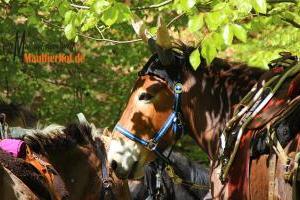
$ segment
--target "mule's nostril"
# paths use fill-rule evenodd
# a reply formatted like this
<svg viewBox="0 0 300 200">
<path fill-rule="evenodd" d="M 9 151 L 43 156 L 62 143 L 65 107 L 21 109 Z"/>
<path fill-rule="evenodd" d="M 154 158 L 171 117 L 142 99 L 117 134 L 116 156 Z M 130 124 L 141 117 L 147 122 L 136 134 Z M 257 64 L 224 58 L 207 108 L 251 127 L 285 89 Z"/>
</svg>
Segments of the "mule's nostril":
<svg viewBox="0 0 300 200">
<path fill-rule="evenodd" d="M 117 162 L 114 160 L 112 160 L 111 165 L 112 170 L 116 170 L 117 168 Z"/>
</svg>

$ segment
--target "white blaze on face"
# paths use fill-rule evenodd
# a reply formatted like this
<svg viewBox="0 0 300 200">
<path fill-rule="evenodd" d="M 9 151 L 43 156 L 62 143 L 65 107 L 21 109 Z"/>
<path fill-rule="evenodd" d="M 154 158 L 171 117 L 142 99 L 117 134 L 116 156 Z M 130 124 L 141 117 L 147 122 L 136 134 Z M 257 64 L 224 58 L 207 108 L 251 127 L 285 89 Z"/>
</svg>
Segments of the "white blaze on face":
<svg viewBox="0 0 300 200">
<path fill-rule="evenodd" d="M 141 147 L 136 143 L 130 140 L 126 140 L 126 141 L 119 139 L 112 139 L 110 145 L 109 150 L 107 154 L 109 163 L 110 163 L 114 160 L 117 164 L 117 167 L 116 172 L 124 175 L 128 175 L 128 173 L 132 170 L 133 164 L 139 160 L 139 158 L 141 151 Z"/>
</svg>

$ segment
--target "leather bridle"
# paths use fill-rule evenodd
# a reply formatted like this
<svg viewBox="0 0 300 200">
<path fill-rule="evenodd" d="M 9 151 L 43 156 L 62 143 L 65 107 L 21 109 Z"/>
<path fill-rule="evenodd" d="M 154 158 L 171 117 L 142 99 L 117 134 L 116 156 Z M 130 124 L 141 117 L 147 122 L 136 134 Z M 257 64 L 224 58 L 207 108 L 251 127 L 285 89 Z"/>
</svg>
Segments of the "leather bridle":
<svg viewBox="0 0 300 200">
<path fill-rule="evenodd" d="M 101 162 L 101 180 L 102 186 L 100 192 L 100 200 L 108 199 L 110 200 L 114 200 L 116 199 L 113 193 L 112 189 L 113 185 L 113 181 L 111 177 L 110 176 L 109 171 L 106 165 L 107 162 L 106 155 L 102 153 L 101 146 L 101 142 L 97 137 L 95 140 L 96 151 L 97 155 Z"/>
<path fill-rule="evenodd" d="M 129 139 L 143 146 L 150 151 L 154 152 L 158 157 L 168 164 L 170 164 L 169 158 L 167 157 L 161 152 L 157 148 L 160 141 L 168 132 L 172 127 L 173 134 L 174 132 L 176 139 L 176 140 L 182 135 L 184 130 L 181 109 L 181 104 L 182 84 L 178 81 L 174 86 L 174 99 L 173 110 L 159 131 L 155 134 L 153 138 L 149 140 L 146 140 L 141 138 L 124 128 L 121 124 L 117 124 L 114 129 Z"/>
</svg>

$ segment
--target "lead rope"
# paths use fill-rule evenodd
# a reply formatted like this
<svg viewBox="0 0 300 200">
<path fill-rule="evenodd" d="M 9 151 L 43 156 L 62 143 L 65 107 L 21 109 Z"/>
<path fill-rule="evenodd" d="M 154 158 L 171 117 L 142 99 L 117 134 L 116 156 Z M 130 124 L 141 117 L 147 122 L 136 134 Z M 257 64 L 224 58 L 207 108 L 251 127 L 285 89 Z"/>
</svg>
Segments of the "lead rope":
<svg viewBox="0 0 300 200">
<path fill-rule="evenodd" d="M 175 172 L 175 171 L 171 165 L 167 165 L 165 169 L 167 173 L 172 180 L 175 184 L 180 184 L 188 186 L 192 188 L 192 189 L 201 190 L 209 190 L 210 188 L 210 186 L 201 184 L 199 184 L 184 180 L 178 176 Z"/>
</svg>

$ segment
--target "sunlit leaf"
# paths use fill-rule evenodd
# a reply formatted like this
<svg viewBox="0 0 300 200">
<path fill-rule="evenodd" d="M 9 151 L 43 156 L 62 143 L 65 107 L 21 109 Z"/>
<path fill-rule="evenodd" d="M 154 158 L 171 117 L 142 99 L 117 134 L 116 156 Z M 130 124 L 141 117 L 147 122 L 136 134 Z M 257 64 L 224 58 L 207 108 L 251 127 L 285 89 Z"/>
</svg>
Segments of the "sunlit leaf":
<svg viewBox="0 0 300 200">
<path fill-rule="evenodd" d="M 204 23 L 203 18 L 203 14 L 200 14 L 192 16 L 189 18 L 188 27 L 191 32 L 195 32 L 201 29 Z"/>
<path fill-rule="evenodd" d="M 96 0 L 92 6 L 92 8 L 97 14 L 101 14 L 104 10 L 110 6 L 110 3 L 108 1 L 102 0 L 97 0 L 97 2 Z"/>
<path fill-rule="evenodd" d="M 226 15 L 223 13 L 219 11 L 220 12 L 212 12 L 208 13 L 205 17 L 205 22 L 208 28 L 213 31 L 213 30 L 217 30 L 218 27 L 223 23 L 226 18 Z"/>
<path fill-rule="evenodd" d="M 224 26 L 222 32 L 223 39 L 225 44 L 227 45 L 231 45 L 232 44 L 233 36 L 233 32 L 232 28 L 230 24 L 228 24 Z"/>
<path fill-rule="evenodd" d="M 267 5 L 266 0 L 252 0 L 252 2 L 251 2 L 253 7 L 257 12 L 261 13 L 266 14 L 267 9 Z"/>
<path fill-rule="evenodd" d="M 234 35 L 241 41 L 244 42 L 248 41 L 247 40 L 247 33 L 245 29 L 241 26 L 237 24 L 233 24 L 232 27 Z"/>
<path fill-rule="evenodd" d="M 93 16 L 95 15 L 90 15 L 86 20 L 82 27 L 81 26 L 81 31 L 83 31 L 83 32 L 88 30 L 89 29 L 95 26 L 96 25 L 98 20 L 97 17 Z"/>
<path fill-rule="evenodd" d="M 214 32 L 211 37 L 212 37 L 212 39 L 214 42 L 214 44 L 217 50 L 222 50 L 222 49 L 224 45 L 224 41 L 221 34 L 217 32 Z"/>
<path fill-rule="evenodd" d="M 132 14 L 129 8 L 126 4 L 122 3 L 116 3 L 115 6 L 116 9 L 118 9 L 118 13 L 119 13 L 117 21 L 118 23 L 126 21 L 128 21 L 132 18 Z"/>
<path fill-rule="evenodd" d="M 191 53 L 189 57 L 189 61 L 192 66 L 194 70 L 198 70 L 196 69 L 200 66 L 201 62 L 200 55 L 198 48 L 196 49 Z"/>
<path fill-rule="evenodd" d="M 115 7 L 111 7 L 109 8 L 103 12 L 101 19 L 107 26 L 111 26 L 112 25 L 117 21 L 119 14 L 119 10 Z"/>
<path fill-rule="evenodd" d="M 191 8 L 196 4 L 196 0 L 180 0 L 180 4 L 182 8 L 182 9 L 187 10 Z"/>
<path fill-rule="evenodd" d="M 64 18 L 64 22 L 65 24 L 69 24 L 75 15 L 76 13 L 74 11 L 70 10 L 66 12 Z"/>
<path fill-rule="evenodd" d="M 69 40 L 73 39 L 76 35 L 76 29 L 72 24 L 68 24 L 65 28 L 64 31 L 67 38 Z"/>
<path fill-rule="evenodd" d="M 207 64 L 210 64 L 216 56 L 217 54 L 217 50 L 212 39 L 213 38 L 207 37 L 209 38 L 205 38 L 202 43 L 201 48 L 201 54 L 206 60 Z"/>
</svg>

